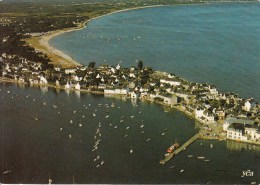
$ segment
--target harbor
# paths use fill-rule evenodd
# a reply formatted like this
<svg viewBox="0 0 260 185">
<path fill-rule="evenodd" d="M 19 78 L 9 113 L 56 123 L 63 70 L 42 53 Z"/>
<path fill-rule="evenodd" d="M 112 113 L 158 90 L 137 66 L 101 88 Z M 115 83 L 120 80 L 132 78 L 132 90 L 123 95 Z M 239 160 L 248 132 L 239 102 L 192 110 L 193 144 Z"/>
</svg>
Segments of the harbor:
<svg viewBox="0 0 260 185">
<path fill-rule="evenodd" d="M 200 132 L 196 134 L 192 137 L 186 142 L 182 145 L 172 152 L 168 153 L 170 155 L 167 155 L 164 159 L 160 160 L 160 164 L 164 164 L 168 162 L 170 160 L 175 156 L 181 152 L 181 151 L 186 150 L 186 148 L 199 138 L 200 134 Z"/>
</svg>

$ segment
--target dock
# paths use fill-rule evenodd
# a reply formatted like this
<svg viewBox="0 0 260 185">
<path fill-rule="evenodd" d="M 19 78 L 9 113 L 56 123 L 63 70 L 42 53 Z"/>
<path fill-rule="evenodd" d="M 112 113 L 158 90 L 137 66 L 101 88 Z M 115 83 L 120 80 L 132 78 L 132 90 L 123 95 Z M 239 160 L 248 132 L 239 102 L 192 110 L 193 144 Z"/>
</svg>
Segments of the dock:
<svg viewBox="0 0 260 185">
<path fill-rule="evenodd" d="M 164 164 L 170 160 L 175 156 L 181 152 L 182 151 L 186 149 L 186 147 L 187 147 L 191 144 L 196 140 L 199 138 L 200 134 L 200 132 L 199 132 L 192 137 L 186 142 L 181 146 L 178 148 L 172 153 L 171 153 L 166 157 L 160 161 L 160 164 Z"/>
</svg>

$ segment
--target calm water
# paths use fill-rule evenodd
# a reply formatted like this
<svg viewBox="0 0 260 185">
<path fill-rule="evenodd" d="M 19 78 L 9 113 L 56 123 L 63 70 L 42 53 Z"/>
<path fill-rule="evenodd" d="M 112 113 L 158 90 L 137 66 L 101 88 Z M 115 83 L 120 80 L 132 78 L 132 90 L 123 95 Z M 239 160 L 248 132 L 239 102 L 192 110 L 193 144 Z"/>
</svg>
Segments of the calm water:
<svg viewBox="0 0 260 185">
<path fill-rule="evenodd" d="M 143 60 L 144 64 L 155 69 L 175 73 L 191 81 L 200 82 L 206 82 L 214 84 L 222 91 L 228 92 L 232 91 L 237 93 L 244 98 L 254 97 L 259 103 L 260 99 L 260 54 L 259 50 L 260 46 L 260 3 L 241 3 L 237 4 L 233 3 L 228 4 L 216 4 L 160 7 L 130 11 L 106 16 L 90 22 L 84 30 L 64 34 L 51 40 L 52 45 L 66 52 L 75 59 L 83 64 L 87 64 L 92 61 L 101 64 L 105 63 L 115 65 L 120 62 L 125 66 L 136 65 L 136 60 Z"/>
<path fill-rule="evenodd" d="M 195 133 L 194 121 L 186 117 L 183 113 L 152 104 L 119 100 L 92 95 L 60 92 L 50 88 L 47 93 L 42 89 L 5 84 L 1 84 L 0 99 L 0 118 L 1 136 L 0 143 L 1 147 L 0 158 L 0 182 L 11 183 L 47 183 L 50 175 L 54 183 L 73 183 L 73 175 L 76 183 L 205 183 L 209 182 L 216 183 L 248 183 L 254 181 L 259 181 L 259 176 L 241 178 L 242 170 L 252 170 L 255 174 L 259 174 L 259 155 L 260 147 L 248 149 L 246 144 L 230 142 L 206 141 L 197 141 L 163 167 L 159 162 L 168 146 L 177 138 L 181 144 Z M 101 139 L 97 150 L 93 151 L 93 146 L 98 139 Z M 204 156 L 211 161 L 198 160 L 196 156 Z M 11 174 L 5 175 L 1 173 L 7 169 L 12 170 Z M 210 143 L 214 144 L 214 148 L 210 149 Z M 188 154 L 193 154 L 193 158 L 188 158 Z M 99 127 L 101 136 L 96 132 Z M 130 155 L 131 148 L 135 151 Z M 116 107 L 110 107 L 113 102 Z M 96 167 L 103 161 L 103 165 Z M 181 169 L 186 170 L 180 174 Z M 107 114 L 111 117 L 106 118 Z M 163 137 L 162 132 L 166 133 Z M 143 123 L 144 127 L 140 128 Z"/>
<path fill-rule="evenodd" d="M 197 141 L 163 167 L 159 162 L 166 150 L 177 137 L 179 143 L 183 143 L 197 131 L 192 120 L 180 112 L 152 104 L 112 98 L 105 98 L 101 96 L 68 92 L 51 89 L 35 88 L 7 84 L 0 84 L 0 144 L 1 148 L 0 157 L 0 183 L 48 183 L 48 177 L 52 178 L 54 183 L 73 183 L 73 175 L 76 183 L 218 183 L 249 183 L 253 181 L 260 182 L 259 175 L 260 149 L 246 144 L 231 142 L 207 141 Z M 258 4 L 227 4 L 225 5 L 206 5 L 153 8 L 126 12 L 105 17 L 91 22 L 87 28 L 79 32 L 69 33 L 56 38 L 51 42 L 57 47 L 68 52 L 79 61 L 86 64 L 90 61 L 94 60 L 99 63 L 117 64 L 120 59 L 124 66 L 135 65 L 135 59 L 142 59 L 145 64 L 164 71 L 172 71 L 193 81 L 202 81 L 213 82 L 223 89 L 227 88 L 240 93 L 244 92 L 246 97 L 252 96 L 259 97 L 256 92 L 259 88 L 259 60 L 259 55 L 254 48 L 260 45 L 256 36 L 259 31 L 259 25 L 255 18 L 260 15 L 254 7 L 260 8 Z M 240 178 L 243 170 L 253 170 L 255 175 L 251 177 Z M 230 33 L 242 35 L 232 47 L 229 40 L 236 38 Z M 211 161 L 198 160 L 196 156 L 204 156 Z M 96 141 L 99 140 L 98 149 L 92 151 Z M 221 27 L 225 28 L 222 33 L 224 38 L 218 36 Z M 2 171 L 11 170 L 11 174 L 3 175 Z M 250 79 L 245 83 L 235 84 L 246 79 Z M 237 34 L 231 31 L 237 26 Z M 193 158 L 187 158 L 189 154 L 193 154 Z M 245 50 L 236 51 L 242 46 Z M 210 149 L 211 142 L 215 147 Z M 130 148 L 135 152 L 130 154 Z M 233 58 L 229 59 L 231 52 Z M 238 45 L 238 41 L 244 44 Z M 210 43 L 215 44 L 213 48 Z M 216 47 L 221 43 L 221 47 Z M 111 107 L 114 102 L 115 106 Z M 183 168 L 184 172 L 180 173 Z"/>
</svg>

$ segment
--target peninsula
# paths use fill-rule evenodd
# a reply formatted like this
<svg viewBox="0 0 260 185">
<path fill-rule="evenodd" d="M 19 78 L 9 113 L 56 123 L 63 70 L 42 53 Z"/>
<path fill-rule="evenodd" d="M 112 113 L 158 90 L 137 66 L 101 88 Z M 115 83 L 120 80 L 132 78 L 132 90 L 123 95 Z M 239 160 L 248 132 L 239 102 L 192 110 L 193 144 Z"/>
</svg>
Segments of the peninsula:
<svg viewBox="0 0 260 185">
<path fill-rule="evenodd" d="M 190 82 L 174 74 L 165 72 L 155 71 L 151 68 L 144 65 L 142 61 L 139 61 L 137 66 L 131 66 L 127 68 L 119 65 L 115 66 L 107 65 L 95 66 L 95 62 L 90 62 L 88 66 L 83 66 L 62 52 L 50 46 L 47 42 L 56 35 L 83 28 L 90 19 L 96 17 L 106 14 L 129 8 L 136 8 L 140 6 L 147 6 L 156 5 L 156 3 L 147 4 L 142 1 L 142 4 L 130 3 L 117 4 L 115 7 L 110 4 L 95 3 L 81 4 L 80 6 L 92 7 L 91 13 L 87 13 L 82 10 L 77 9 L 78 5 L 73 4 L 64 8 L 75 8 L 75 12 L 61 12 L 62 16 L 58 15 L 42 18 L 35 13 L 35 17 L 31 20 L 27 17 L 25 12 L 21 12 L 14 20 L 7 12 L 4 18 L 1 18 L 1 36 L 2 42 L 1 46 L 0 69 L 0 81 L 7 82 L 27 84 L 31 86 L 39 86 L 52 87 L 69 91 L 77 91 L 104 94 L 106 96 L 123 96 L 134 100 L 139 99 L 156 103 L 175 108 L 194 118 L 201 123 L 201 127 L 198 137 L 206 139 L 218 139 L 223 140 L 227 139 L 255 144 L 260 144 L 260 135 L 259 131 L 260 121 L 260 105 L 252 98 L 244 99 L 233 93 L 227 93 L 219 92 L 215 85 L 204 83 L 198 83 Z M 33 23 L 37 22 L 42 19 L 45 21 L 39 23 L 46 27 L 32 27 Z M 54 4 L 47 7 L 54 8 Z M 103 11 L 95 11 L 97 8 Z M 48 24 L 49 20 L 53 24 Z"/>
</svg>

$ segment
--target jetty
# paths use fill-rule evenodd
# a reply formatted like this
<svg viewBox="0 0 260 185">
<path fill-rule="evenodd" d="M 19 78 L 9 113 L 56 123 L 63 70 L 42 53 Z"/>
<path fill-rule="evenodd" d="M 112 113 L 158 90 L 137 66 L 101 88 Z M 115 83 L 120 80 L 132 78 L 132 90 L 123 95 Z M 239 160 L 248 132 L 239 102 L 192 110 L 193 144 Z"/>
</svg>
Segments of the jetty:
<svg viewBox="0 0 260 185">
<path fill-rule="evenodd" d="M 182 151 L 186 149 L 186 147 L 187 147 L 191 144 L 196 140 L 199 138 L 200 134 L 200 132 L 199 132 L 192 137 L 186 142 L 181 146 L 164 158 L 165 159 L 160 160 L 160 164 L 164 164 L 170 160 L 175 156 L 181 152 Z"/>
</svg>

